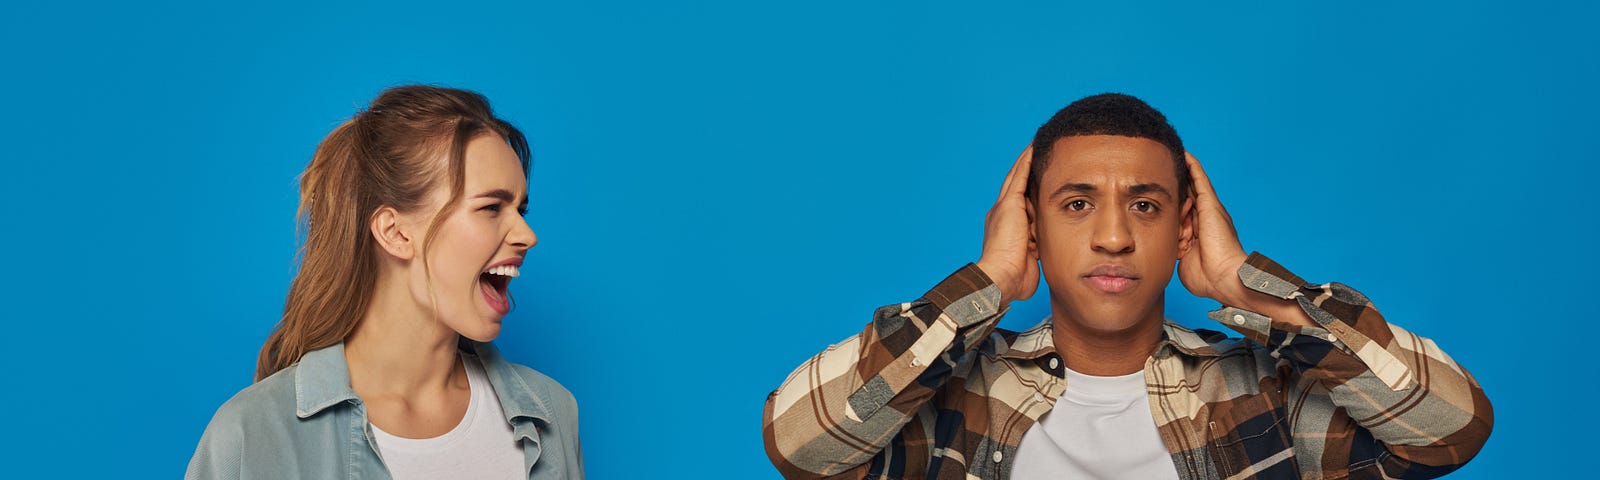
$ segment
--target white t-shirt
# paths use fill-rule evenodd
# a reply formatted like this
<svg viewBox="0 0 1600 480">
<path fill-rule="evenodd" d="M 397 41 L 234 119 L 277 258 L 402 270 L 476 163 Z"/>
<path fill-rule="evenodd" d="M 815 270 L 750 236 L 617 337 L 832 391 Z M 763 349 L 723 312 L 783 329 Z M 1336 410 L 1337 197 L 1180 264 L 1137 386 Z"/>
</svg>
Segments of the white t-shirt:
<svg viewBox="0 0 1600 480">
<path fill-rule="evenodd" d="M 1111 377 L 1091 376 L 1065 369 L 1066 389 L 1051 411 L 1042 416 L 1024 435 L 1019 445 L 1011 479 L 1179 479 L 1176 467 L 1159 434 L 1150 409 L 1143 371 L 1127 375 Z"/>
<path fill-rule="evenodd" d="M 459 478 L 482 479 L 526 479 L 528 475 L 524 462 L 524 453 L 508 421 L 479 360 L 474 356 L 462 354 L 470 390 L 469 406 L 460 423 L 449 432 L 433 438 L 413 439 L 394 436 L 372 425 L 372 432 L 384 463 L 394 480 Z"/>
</svg>

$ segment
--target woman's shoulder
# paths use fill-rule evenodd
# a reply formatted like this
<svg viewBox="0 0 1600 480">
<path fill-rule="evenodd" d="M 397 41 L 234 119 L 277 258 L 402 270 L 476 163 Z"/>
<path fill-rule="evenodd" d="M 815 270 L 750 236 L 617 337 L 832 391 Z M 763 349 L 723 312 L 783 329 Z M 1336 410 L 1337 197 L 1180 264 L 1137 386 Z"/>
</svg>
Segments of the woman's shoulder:
<svg viewBox="0 0 1600 480">
<path fill-rule="evenodd" d="M 277 420 L 281 421 L 295 417 L 295 371 L 299 365 L 294 365 L 284 369 L 239 391 L 220 406 L 214 415 L 209 430 L 215 427 Z"/>
<path fill-rule="evenodd" d="M 297 417 L 295 412 L 294 367 L 290 367 L 249 386 L 234 395 L 217 409 L 204 431 L 186 473 L 186 478 L 235 478 L 243 470 L 271 463 L 276 452 L 285 451 L 296 442 L 288 436 Z"/>
</svg>

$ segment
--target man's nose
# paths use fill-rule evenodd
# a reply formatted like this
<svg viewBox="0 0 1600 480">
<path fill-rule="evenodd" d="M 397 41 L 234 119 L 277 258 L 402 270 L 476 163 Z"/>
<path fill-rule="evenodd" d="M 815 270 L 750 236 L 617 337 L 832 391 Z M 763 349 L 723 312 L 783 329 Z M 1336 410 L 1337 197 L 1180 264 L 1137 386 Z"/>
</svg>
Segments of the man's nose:
<svg viewBox="0 0 1600 480">
<path fill-rule="evenodd" d="M 1128 227 L 1128 221 L 1122 212 L 1103 212 L 1094 220 L 1092 236 L 1092 247 L 1094 251 L 1115 255 L 1130 253 L 1134 250 L 1133 237 Z"/>
</svg>

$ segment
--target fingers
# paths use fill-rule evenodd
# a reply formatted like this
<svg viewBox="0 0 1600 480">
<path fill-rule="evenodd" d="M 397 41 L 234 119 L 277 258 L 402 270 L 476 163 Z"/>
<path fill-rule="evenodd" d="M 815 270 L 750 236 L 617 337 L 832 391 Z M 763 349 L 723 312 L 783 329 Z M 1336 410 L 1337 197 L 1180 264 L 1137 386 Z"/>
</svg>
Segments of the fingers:
<svg viewBox="0 0 1600 480">
<path fill-rule="evenodd" d="M 1189 167 L 1196 196 L 1195 209 L 1199 212 L 1203 203 L 1209 203 L 1207 210 L 1218 209 L 1231 226 L 1231 217 L 1221 205 L 1218 197 L 1208 176 L 1198 161 L 1192 154 L 1185 152 L 1186 162 Z"/>
<path fill-rule="evenodd" d="M 1223 235 L 1231 237 L 1231 241 L 1220 242 L 1218 249 L 1223 244 L 1238 244 L 1237 231 L 1230 213 L 1222 205 L 1209 178 L 1197 160 L 1192 154 L 1185 152 L 1186 162 L 1189 167 L 1195 190 L 1195 226 L 1193 234 L 1196 242 L 1208 235 Z M 1199 245 L 1192 245 L 1190 249 L 1198 249 Z"/>
<path fill-rule="evenodd" d="M 1190 172 L 1193 181 L 1195 192 L 1197 196 L 1210 196 L 1214 197 L 1215 193 L 1209 178 L 1196 158 L 1190 153 L 1185 151 L 1186 163 Z"/>
<path fill-rule="evenodd" d="M 1009 196 L 1021 196 L 1025 191 L 1028 177 L 1031 166 L 1032 152 L 1032 143 L 1021 153 L 1008 173 L 1002 188 L 999 199 L 1003 199 Z"/>
</svg>

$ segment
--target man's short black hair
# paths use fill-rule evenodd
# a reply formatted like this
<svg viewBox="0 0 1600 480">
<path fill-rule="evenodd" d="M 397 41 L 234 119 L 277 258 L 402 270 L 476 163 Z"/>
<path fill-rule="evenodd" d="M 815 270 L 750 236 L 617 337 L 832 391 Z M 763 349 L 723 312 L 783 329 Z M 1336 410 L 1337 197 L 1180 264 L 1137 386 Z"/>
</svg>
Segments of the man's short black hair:
<svg viewBox="0 0 1600 480">
<path fill-rule="evenodd" d="M 1192 180 L 1184 158 L 1185 150 L 1178 135 L 1162 113 L 1138 98 L 1120 93 L 1104 93 L 1083 98 L 1072 103 L 1059 111 L 1037 130 L 1033 143 L 1033 155 L 1027 187 L 1027 198 L 1037 201 L 1039 194 L 1038 189 L 1053 146 L 1060 138 L 1088 135 L 1111 135 L 1144 138 L 1156 141 L 1166 146 L 1171 153 L 1178 181 L 1179 202 L 1187 198 L 1192 190 Z"/>
</svg>

